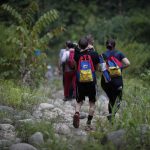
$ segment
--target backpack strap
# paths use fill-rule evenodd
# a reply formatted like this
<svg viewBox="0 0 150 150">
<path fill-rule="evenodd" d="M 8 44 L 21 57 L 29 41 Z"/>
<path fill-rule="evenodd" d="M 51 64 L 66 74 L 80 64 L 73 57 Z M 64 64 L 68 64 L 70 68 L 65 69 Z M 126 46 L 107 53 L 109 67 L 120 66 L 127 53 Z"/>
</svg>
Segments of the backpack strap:
<svg viewBox="0 0 150 150">
<path fill-rule="evenodd" d="M 119 66 L 120 69 L 122 67 L 122 63 L 114 56 L 111 56 L 107 59 L 109 60 L 113 60 L 111 61 L 115 62 L 115 64 Z"/>
<path fill-rule="evenodd" d="M 92 72 L 94 72 L 95 71 L 92 59 L 90 55 L 89 54 L 85 54 L 81 56 L 80 55 L 78 66 L 78 70 L 80 70 L 80 65 L 81 61 L 86 60 L 84 61 L 89 60 L 91 67 Z"/>
<path fill-rule="evenodd" d="M 91 69 L 93 73 L 95 70 L 92 59 L 90 55 L 88 55 L 88 58 L 90 62 L 91 66 Z"/>
<path fill-rule="evenodd" d="M 108 49 L 105 54 L 104 52 L 102 55 L 106 63 L 108 63 L 108 61 L 113 61 L 118 67 L 122 68 L 122 63 L 118 60 L 117 55 L 117 50 L 109 51 Z"/>
</svg>

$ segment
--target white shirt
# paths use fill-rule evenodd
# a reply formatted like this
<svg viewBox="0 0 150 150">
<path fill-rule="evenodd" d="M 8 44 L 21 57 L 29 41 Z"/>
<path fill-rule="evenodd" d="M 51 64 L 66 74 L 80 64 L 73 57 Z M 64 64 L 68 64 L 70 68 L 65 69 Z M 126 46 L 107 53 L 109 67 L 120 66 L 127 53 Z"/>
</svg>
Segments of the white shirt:
<svg viewBox="0 0 150 150">
<path fill-rule="evenodd" d="M 61 49 L 59 55 L 60 60 L 63 55 L 63 53 L 67 50 L 65 49 Z"/>
<path fill-rule="evenodd" d="M 62 57 L 63 55 L 66 51 L 66 49 L 61 49 L 59 55 L 59 60 L 60 64 L 64 63 L 62 61 Z"/>
<path fill-rule="evenodd" d="M 61 62 L 64 63 L 69 59 L 69 54 L 70 52 L 69 51 L 65 51 L 62 56 L 61 58 Z"/>
</svg>

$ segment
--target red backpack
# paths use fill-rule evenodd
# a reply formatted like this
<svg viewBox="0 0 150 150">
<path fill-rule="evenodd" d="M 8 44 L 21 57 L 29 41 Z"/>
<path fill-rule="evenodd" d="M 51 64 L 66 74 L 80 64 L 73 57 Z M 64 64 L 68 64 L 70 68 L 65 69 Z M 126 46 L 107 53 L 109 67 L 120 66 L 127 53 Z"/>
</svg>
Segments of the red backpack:
<svg viewBox="0 0 150 150">
<path fill-rule="evenodd" d="M 115 77 L 120 76 L 122 75 L 121 70 L 122 64 L 116 57 L 112 56 L 111 56 L 107 58 L 106 62 L 107 68 L 109 72 L 111 77 Z"/>
<path fill-rule="evenodd" d="M 80 56 L 79 62 L 77 70 L 77 78 L 79 82 L 92 82 L 94 81 L 96 76 L 95 75 L 95 71 L 91 56 L 87 54 Z"/>
<path fill-rule="evenodd" d="M 75 69 L 75 65 L 74 54 L 74 49 L 73 48 L 69 50 L 69 58 L 67 62 L 70 69 Z"/>
</svg>

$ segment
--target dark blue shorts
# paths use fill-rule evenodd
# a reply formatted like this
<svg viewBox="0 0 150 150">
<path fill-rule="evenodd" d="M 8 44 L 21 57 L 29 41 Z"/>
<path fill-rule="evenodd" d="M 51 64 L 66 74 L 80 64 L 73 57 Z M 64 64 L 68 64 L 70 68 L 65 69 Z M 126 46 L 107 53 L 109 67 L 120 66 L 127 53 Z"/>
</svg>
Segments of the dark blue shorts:
<svg viewBox="0 0 150 150">
<path fill-rule="evenodd" d="M 86 99 L 84 98 L 87 96 L 89 99 L 89 101 L 94 102 L 96 101 L 96 84 L 94 82 L 88 83 L 83 83 L 77 82 L 76 93 L 76 98 L 77 102 L 81 102 Z"/>
</svg>

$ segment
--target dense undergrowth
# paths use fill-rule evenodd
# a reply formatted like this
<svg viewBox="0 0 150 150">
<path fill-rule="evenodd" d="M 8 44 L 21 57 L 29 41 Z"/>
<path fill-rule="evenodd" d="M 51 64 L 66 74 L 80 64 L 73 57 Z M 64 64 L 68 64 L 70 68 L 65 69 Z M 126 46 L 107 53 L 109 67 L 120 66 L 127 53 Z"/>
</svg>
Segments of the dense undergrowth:
<svg viewBox="0 0 150 150">
<path fill-rule="evenodd" d="M 150 106 L 150 102 L 149 100 L 150 96 L 149 89 L 149 85 L 139 79 L 127 78 L 124 81 L 124 88 L 123 99 L 122 103 L 123 105 L 119 111 L 119 117 L 115 118 L 113 124 L 108 123 L 110 122 L 100 120 L 99 117 L 97 120 L 96 131 L 91 133 L 88 141 L 74 141 L 73 139 L 63 140 L 63 138 L 59 138 L 59 139 L 55 136 L 54 131 L 52 126 L 52 122 L 47 123 L 44 119 L 43 121 L 36 124 L 30 125 L 32 124 L 26 124 L 20 128 L 17 128 L 17 132 L 18 136 L 22 137 L 23 141 L 25 142 L 27 141 L 26 137 L 28 137 L 37 131 L 39 131 L 43 133 L 46 142 L 42 145 L 40 145 L 40 149 L 50 147 L 53 149 L 59 150 L 70 149 L 70 148 L 74 150 L 77 149 L 77 145 L 75 144 L 80 143 L 80 147 L 78 147 L 79 150 L 81 149 L 91 150 L 89 149 L 97 150 L 104 149 L 102 150 L 108 149 L 112 150 L 116 148 L 110 143 L 106 145 L 101 145 L 101 140 L 107 133 L 121 129 L 125 129 L 127 131 L 125 137 L 125 138 L 129 144 L 129 146 L 125 148 L 129 149 L 147 149 L 150 143 L 150 134 L 149 132 L 144 135 L 144 144 L 141 138 L 141 129 L 143 125 L 146 129 L 150 122 L 150 112 L 149 110 Z M 21 86 L 18 84 L 16 84 L 12 81 L 8 81 L 0 80 L 0 103 L 3 105 L 10 106 L 18 110 L 26 110 L 31 111 L 33 106 L 41 102 L 46 102 L 48 98 L 50 98 L 52 92 L 56 92 L 62 88 L 60 79 L 56 79 L 47 84 L 43 84 L 38 88 L 32 89 L 32 90 L 28 87 Z M 5 116 L 4 114 L 1 114 L 1 118 Z M 51 141 L 47 140 L 51 138 Z M 61 142 L 61 147 L 60 145 Z"/>
</svg>

